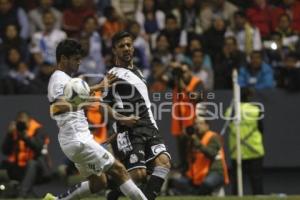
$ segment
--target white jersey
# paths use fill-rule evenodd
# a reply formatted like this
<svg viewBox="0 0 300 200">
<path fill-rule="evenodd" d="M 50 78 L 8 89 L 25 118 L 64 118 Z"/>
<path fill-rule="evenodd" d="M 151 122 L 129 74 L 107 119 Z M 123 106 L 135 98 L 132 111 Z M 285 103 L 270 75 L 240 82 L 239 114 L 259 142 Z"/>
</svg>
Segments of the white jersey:
<svg viewBox="0 0 300 200">
<path fill-rule="evenodd" d="M 60 136 L 59 138 L 63 138 L 67 139 L 70 138 L 74 138 L 74 134 L 80 134 L 85 133 L 85 135 L 91 135 L 88 128 L 88 123 L 83 110 L 82 109 L 77 111 L 60 114 L 53 116 L 53 119 L 55 119 L 60 130 L 59 132 Z M 71 77 L 64 72 L 59 70 L 56 70 L 52 75 L 50 78 L 48 86 L 48 99 L 50 103 L 50 104 L 55 102 L 58 99 L 63 96 L 63 91 L 66 84 L 71 78 Z"/>
<path fill-rule="evenodd" d="M 67 112 L 62 114 L 56 115 L 53 117 L 57 122 L 57 124 L 60 130 L 59 131 L 58 139 L 62 150 L 65 154 L 75 165 L 79 171 L 83 176 L 88 177 L 93 174 L 98 175 L 110 169 L 112 165 L 115 161 L 114 157 L 105 149 L 94 140 L 93 137 L 88 128 L 88 123 L 83 110 L 79 110 L 74 112 Z M 64 72 L 57 69 L 52 75 L 49 81 L 48 88 L 48 99 L 50 104 L 55 102 L 58 99 L 63 96 L 63 91 L 66 83 L 72 78 Z"/>
</svg>

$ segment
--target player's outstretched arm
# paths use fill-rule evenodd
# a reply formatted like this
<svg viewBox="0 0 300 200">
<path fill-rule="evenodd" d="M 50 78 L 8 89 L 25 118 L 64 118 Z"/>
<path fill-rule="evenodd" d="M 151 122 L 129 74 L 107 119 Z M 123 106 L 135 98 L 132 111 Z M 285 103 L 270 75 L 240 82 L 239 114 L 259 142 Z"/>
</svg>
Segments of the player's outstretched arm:
<svg viewBox="0 0 300 200">
<path fill-rule="evenodd" d="M 105 110 L 109 118 L 113 119 L 119 122 L 123 125 L 130 127 L 131 127 L 137 124 L 137 123 L 140 118 L 141 117 L 135 116 L 125 116 L 117 112 L 110 106 L 104 103 L 101 103 L 101 108 Z"/>
<path fill-rule="evenodd" d="M 59 98 L 61 99 L 58 99 L 53 103 L 50 105 L 50 111 L 51 115 L 56 115 L 72 111 L 76 111 L 78 109 L 77 106 L 72 104 L 68 102 L 63 98 Z"/>
</svg>

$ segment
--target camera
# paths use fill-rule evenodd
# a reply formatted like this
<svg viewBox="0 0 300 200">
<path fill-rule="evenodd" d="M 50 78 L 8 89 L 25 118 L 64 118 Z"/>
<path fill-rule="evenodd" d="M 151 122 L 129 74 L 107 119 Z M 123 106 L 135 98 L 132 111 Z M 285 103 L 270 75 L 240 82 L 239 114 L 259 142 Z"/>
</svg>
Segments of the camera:
<svg viewBox="0 0 300 200">
<path fill-rule="evenodd" d="M 21 132 L 25 131 L 27 127 L 25 122 L 17 122 L 16 125 L 17 130 L 20 132 Z"/>
<path fill-rule="evenodd" d="M 172 70 L 172 75 L 175 77 L 181 77 L 183 74 L 183 70 L 179 67 L 177 67 Z"/>
<path fill-rule="evenodd" d="M 193 135 L 196 131 L 193 125 L 186 127 L 186 130 L 185 128 L 187 135 Z"/>
</svg>

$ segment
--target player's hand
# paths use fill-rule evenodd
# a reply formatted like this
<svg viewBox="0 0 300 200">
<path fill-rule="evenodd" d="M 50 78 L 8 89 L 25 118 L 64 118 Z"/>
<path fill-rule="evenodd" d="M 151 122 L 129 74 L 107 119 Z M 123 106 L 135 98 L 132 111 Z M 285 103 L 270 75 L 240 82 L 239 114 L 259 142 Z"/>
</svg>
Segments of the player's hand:
<svg viewBox="0 0 300 200">
<path fill-rule="evenodd" d="M 103 91 L 107 88 L 111 87 L 116 80 L 117 80 L 117 76 L 114 74 L 107 74 L 100 83 L 99 83 L 95 85 L 90 87 L 91 93 L 92 95 L 95 92 L 99 91 Z"/>
<path fill-rule="evenodd" d="M 132 127 L 136 125 L 137 124 L 139 119 L 140 119 L 140 117 L 132 115 L 127 117 L 125 116 L 123 117 L 118 120 L 122 126 L 123 125 L 124 125 L 128 127 Z"/>
<path fill-rule="evenodd" d="M 103 87 L 104 88 L 108 88 L 112 86 L 115 81 L 116 81 L 118 77 L 114 74 L 110 73 L 109 75 L 108 73 L 100 83 Z"/>
</svg>

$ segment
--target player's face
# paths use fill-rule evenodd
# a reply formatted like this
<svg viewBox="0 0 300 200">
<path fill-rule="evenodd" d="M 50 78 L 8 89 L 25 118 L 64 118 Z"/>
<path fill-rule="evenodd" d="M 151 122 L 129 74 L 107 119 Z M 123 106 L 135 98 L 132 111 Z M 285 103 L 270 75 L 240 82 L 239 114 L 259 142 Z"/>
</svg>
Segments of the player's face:
<svg viewBox="0 0 300 200">
<path fill-rule="evenodd" d="M 68 68 L 69 68 L 71 72 L 77 72 L 78 69 L 81 61 L 81 55 L 74 55 L 69 57 L 67 62 Z"/>
<path fill-rule="evenodd" d="M 117 58 L 118 59 L 126 63 L 130 63 L 132 61 L 133 57 L 134 50 L 132 38 L 130 37 L 125 37 L 119 41 L 115 46 L 114 49 L 114 53 Z"/>
</svg>

